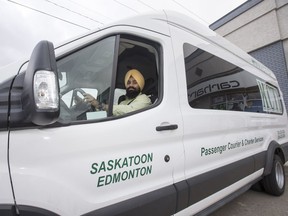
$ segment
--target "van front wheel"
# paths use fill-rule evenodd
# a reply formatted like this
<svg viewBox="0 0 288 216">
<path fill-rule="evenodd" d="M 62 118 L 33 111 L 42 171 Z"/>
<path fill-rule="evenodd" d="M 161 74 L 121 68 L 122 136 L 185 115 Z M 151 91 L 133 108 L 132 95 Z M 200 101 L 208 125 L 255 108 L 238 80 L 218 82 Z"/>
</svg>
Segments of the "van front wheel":
<svg viewBox="0 0 288 216">
<path fill-rule="evenodd" d="M 279 196 L 283 194 L 285 189 L 285 174 L 284 167 L 283 163 L 281 159 L 278 155 L 275 155 L 274 157 L 272 171 L 271 169 L 271 173 L 263 178 L 263 185 L 266 192 L 272 195 Z"/>
</svg>

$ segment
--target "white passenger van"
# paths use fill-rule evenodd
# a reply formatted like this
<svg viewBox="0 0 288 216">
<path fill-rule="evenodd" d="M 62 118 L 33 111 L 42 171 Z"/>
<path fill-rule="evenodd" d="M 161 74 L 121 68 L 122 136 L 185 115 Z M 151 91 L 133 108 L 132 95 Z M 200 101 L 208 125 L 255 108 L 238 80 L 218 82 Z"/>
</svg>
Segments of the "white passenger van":
<svg viewBox="0 0 288 216">
<path fill-rule="evenodd" d="M 285 180 L 283 165 L 288 159 L 287 115 L 280 89 L 274 74 L 260 63 L 212 31 L 183 15 L 171 11 L 134 17 L 115 23 L 72 40 L 54 48 L 52 43 L 43 40 L 36 46 L 29 61 L 21 63 L 17 66 L 7 67 L 1 71 L 0 98 L 0 215 L 78 216 L 103 215 L 206 215 L 258 183 L 266 192 L 278 196 L 284 192 Z M 143 93 L 151 98 L 152 103 L 149 107 L 119 116 L 112 116 L 112 109 L 125 90 L 124 75 L 131 67 L 140 70 L 146 81 Z M 100 101 L 110 104 L 108 111 L 92 111 L 88 103 L 75 103 L 75 98 L 83 98 L 83 92 L 88 92 Z"/>
</svg>

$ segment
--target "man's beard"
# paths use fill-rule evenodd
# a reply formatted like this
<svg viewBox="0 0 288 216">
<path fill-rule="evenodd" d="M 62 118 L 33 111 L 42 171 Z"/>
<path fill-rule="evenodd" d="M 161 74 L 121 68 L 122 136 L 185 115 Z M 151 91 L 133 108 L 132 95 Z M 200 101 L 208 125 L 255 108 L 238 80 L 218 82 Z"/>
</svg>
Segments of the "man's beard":
<svg viewBox="0 0 288 216">
<path fill-rule="evenodd" d="M 140 93 L 140 89 L 137 90 L 137 89 L 130 87 L 132 88 L 126 89 L 126 96 L 130 99 L 136 98 Z"/>
</svg>

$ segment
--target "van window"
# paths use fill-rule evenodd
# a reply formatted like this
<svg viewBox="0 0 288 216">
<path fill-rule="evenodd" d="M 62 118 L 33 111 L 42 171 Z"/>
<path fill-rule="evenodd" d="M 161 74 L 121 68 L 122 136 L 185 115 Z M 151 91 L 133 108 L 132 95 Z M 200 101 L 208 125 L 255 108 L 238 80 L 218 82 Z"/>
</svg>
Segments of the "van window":
<svg viewBox="0 0 288 216">
<path fill-rule="evenodd" d="M 281 114 L 283 111 L 279 92 L 277 88 L 246 71 L 220 58 L 193 46 L 187 43 L 186 42 L 183 46 L 188 96 L 189 105 L 193 108 L 202 109 L 210 109 L 248 112 L 271 113 Z"/>
<path fill-rule="evenodd" d="M 158 94 L 158 70 L 159 54 L 157 45 L 149 41 L 125 35 L 120 35 L 108 37 L 76 51 L 62 58 L 57 61 L 61 98 L 60 105 L 60 121 L 65 122 L 84 120 L 91 120 L 104 119 L 110 116 L 113 116 L 113 106 L 117 105 L 126 93 L 124 78 L 127 71 L 131 69 L 136 69 L 140 71 L 144 77 L 145 81 L 145 86 L 141 93 L 145 94 L 154 101 Z M 112 107 L 108 110 L 96 108 L 83 99 L 85 94 L 89 94 L 101 104 L 105 104 Z"/>
</svg>

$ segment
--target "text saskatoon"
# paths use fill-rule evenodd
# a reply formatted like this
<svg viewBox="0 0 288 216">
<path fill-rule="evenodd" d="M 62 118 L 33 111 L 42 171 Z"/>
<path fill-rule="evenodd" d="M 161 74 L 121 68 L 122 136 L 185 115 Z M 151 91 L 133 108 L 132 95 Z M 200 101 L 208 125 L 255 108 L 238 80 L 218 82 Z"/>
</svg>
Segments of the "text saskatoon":
<svg viewBox="0 0 288 216">
<path fill-rule="evenodd" d="M 153 153 L 146 153 L 148 154 L 137 155 L 125 157 L 124 158 L 112 159 L 98 163 L 92 163 L 90 173 L 94 175 L 95 173 L 98 176 L 97 187 L 99 187 L 120 182 L 139 177 L 151 174 L 152 172 Z M 112 173 L 108 171 L 115 171 Z M 106 174 L 107 171 L 110 174 Z"/>
</svg>

